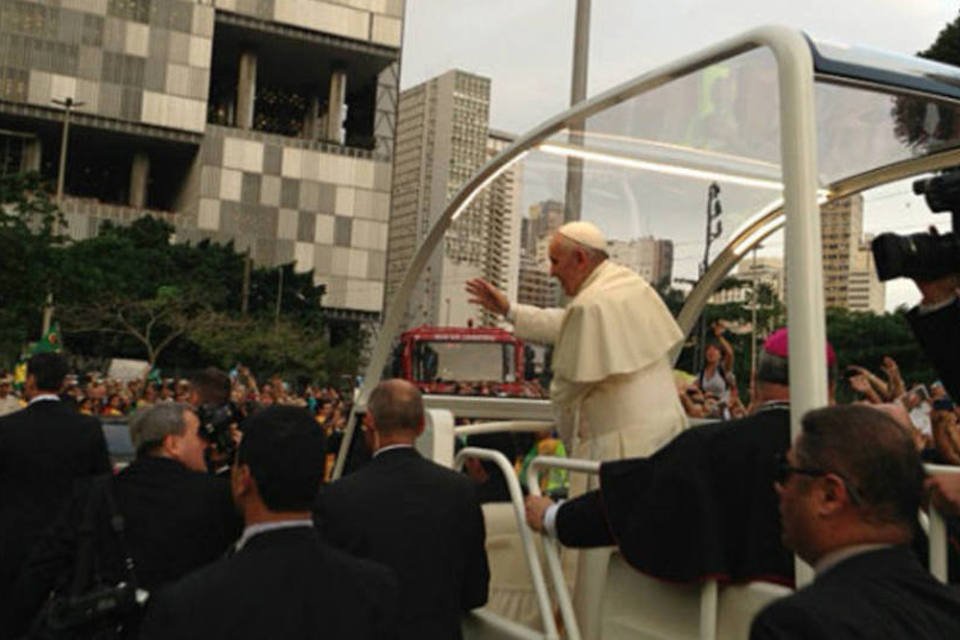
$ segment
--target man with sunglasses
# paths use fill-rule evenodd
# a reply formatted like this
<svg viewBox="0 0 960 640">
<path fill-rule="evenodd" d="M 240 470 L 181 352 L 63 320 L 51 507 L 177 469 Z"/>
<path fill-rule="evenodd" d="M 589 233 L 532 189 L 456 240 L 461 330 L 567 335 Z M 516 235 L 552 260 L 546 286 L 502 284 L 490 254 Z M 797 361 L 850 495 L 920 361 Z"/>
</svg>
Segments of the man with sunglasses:
<svg viewBox="0 0 960 640">
<path fill-rule="evenodd" d="M 727 583 L 763 580 L 793 586 L 793 556 L 781 545 L 776 495 L 773 489 L 777 471 L 777 457 L 787 451 L 790 443 L 789 427 L 788 330 L 780 328 L 767 339 L 759 356 L 753 414 L 741 420 L 709 424 L 684 431 L 652 456 L 604 463 L 600 469 L 600 489 L 559 505 L 539 496 L 527 498 L 527 521 L 533 529 L 553 534 L 566 546 L 591 547 L 617 544 L 624 558 L 636 569 L 664 580 L 690 582 L 711 577 Z M 826 345 L 831 382 L 835 379 L 836 357 L 830 345 Z"/>
<path fill-rule="evenodd" d="M 925 476 L 916 447 L 900 425 L 883 413 L 859 404 L 813 410 L 803 417 L 802 431 L 780 467 L 776 487 L 779 498 L 783 543 L 815 568 L 816 578 L 811 585 L 770 605 L 754 619 L 750 640 L 874 638 L 960 638 L 960 596 L 935 580 L 917 560 L 909 548 L 914 534 Z"/>
</svg>

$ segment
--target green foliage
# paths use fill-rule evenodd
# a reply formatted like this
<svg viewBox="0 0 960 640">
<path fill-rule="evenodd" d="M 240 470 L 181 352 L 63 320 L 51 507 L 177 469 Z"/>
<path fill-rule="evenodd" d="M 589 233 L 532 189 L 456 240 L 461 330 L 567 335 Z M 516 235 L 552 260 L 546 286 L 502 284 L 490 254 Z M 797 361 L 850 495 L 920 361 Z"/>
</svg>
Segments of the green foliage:
<svg viewBox="0 0 960 640">
<path fill-rule="evenodd" d="M 52 199 L 49 188 L 36 173 L 0 176 L 0 289 L 0 363 L 10 364 L 18 357 L 24 344 L 40 337 L 42 309 L 47 295 L 56 280 L 57 268 L 53 246 L 58 241 L 57 226 L 62 220 Z"/>
<path fill-rule="evenodd" d="M 206 362 L 210 362 L 227 370 L 241 362 L 264 378 L 275 373 L 290 378 L 324 381 L 327 377 L 326 360 L 328 345 L 322 334 L 316 334 L 288 320 L 277 322 L 265 319 L 231 317 L 226 314 L 216 314 L 212 320 L 194 328 L 190 333 L 190 339 L 199 346 Z"/>
<path fill-rule="evenodd" d="M 53 291 L 57 315 L 70 351 L 78 355 L 144 358 L 161 366 L 182 366 L 189 368 L 213 362 L 228 368 L 240 360 L 264 377 L 273 374 L 323 380 L 328 377 L 327 354 L 332 352 L 336 371 L 351 367 L 350 375 L 356 374 L 358 342 L 347 340 L 331 351 L 320 312 L 323 287 L 314 286 L 312 273 L 294 273 L 292 266 L 251 269 L 248 316 L 241 316 L 245 256 L 236 252 L 232 244 L 221 245 L 205 241 L 193 245 L 173 243 L 173 227 L 163 220 L 144 216 L 125 227 L 104 222 L 98 236 L 65 245 L 55 233 L 58 210 L 37 175 L 0 177 L 0 240 L 5 251 L 0 252 L 0 366 L 11 366 L 28 340 L 39 338 L 41 313 L 47 291 Z M 279 322 L 275 322 L 279 290 Z"/>
<path fill-rule="evenodd" d="M 957 66 L 960 66 L 960 14 L 953 22 L 947 24 L 939 33 L 933 44 L 926 50 L 918 53 L 919 56 Z"/>
<path fill-rule="evenodd" d="M 861 312 L 852 312 L 840 309 L 830 309 L 827 313 L 827 326 L 828 338 L 836 351 L 841 373 L 846 366 L 857 365 L 865 367 L 880 375 L 880 365 L 884 356 L 889 356 L 897 362 L 904 380 L 908 386 L 915 383 L 928 384 L 938 377 L 915 340 L 902 310 L 896 312 L 879 315 Z M 838 385 L 838 397 L 842 400 L 852 399 L 852 395 L 844 380 L 839 380 Z"/>
</svg>

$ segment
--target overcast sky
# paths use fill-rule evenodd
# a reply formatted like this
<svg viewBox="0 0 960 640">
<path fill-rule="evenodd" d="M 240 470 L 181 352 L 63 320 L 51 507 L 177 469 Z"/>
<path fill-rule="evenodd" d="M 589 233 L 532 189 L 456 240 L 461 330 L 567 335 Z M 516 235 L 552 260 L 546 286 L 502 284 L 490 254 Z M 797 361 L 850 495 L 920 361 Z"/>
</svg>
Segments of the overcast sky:
<svg viewBox="0 0 960 640">
<path fill-rule="evenodd" d="M 957 16 L 959 4 L 952 0 L 672 0 L 657 2 L 642 0 L 592 0 L 589 93 L 590 96 L 666 62 L 763 24 L 779 24 L 802 29 L 813 37 L 911 54 L 930 45 L 942 27 Z M 575 0 L 407 0 L 403 47 L 401 87 L 407 88 L 455 67 L 489 77 L 492 81 L 491 126 L 520 134 L 563 109 L 569 102 Z"/>
<path fill-rule="evenodd" d="M 867 46 L 908 55 L 928 47 L 946 24 L 957 17 L 960 2 L 941 0 L 673 0 L 664 3 L 636 0 L 592 0 L 588 96 L 593 95 L 669 61 L 763 24 L 778 24 L 802 29 L 816 39 Z M 408 88 L 454 67 L 491 78 L 491 127 L 521 134 L 568 107 L 569 99 L 575 0 L 407 0 L 401 72 L 401 88 Z M 867 197 L 867 230 L 875 220 L 917 220 L 924 207 L 909 202 L 906 184 L 888 187 L 874 206 Z M 887 285 L 887 308 L 918 299 L 911 283 L 895 281 Z"/>
</svg>

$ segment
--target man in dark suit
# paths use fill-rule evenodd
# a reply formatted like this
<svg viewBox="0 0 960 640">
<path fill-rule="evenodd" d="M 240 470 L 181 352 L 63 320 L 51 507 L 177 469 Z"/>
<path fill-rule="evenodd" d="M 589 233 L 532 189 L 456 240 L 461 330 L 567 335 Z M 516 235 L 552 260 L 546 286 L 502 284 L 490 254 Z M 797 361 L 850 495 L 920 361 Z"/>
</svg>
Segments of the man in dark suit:
<svg viewBox="0 0 960 640">
<path fill-rule="evenodd" d="M 38 535 L 52 523 L 63 505 L 71 496 L 75 480 L 108 472 L 110 465 L 104 437 L 98 420 L 80 414 L 63 404 L 58 396 L 68 372 L 66 361 L 57 353 L 36 354 L 28 361 L 24 395 L 30 400 L 26 408 L 0 418 L 0 607 L 7 608 L 13 581 Z"/>
<path fill-rule="evenodd" d="M 374 563 L 353 558 L 324 544 L 313 527 L 310 510 L 323 477 L 325 449 L 323 433 L 306 410 L 288 406 L 273 406 L 247 419 L 231 478 L 232 495 L 247 524 L 232 556 L 203 568 L 156 594 L 149 605 L 140 633 L 144 640 L 190 638 L 235 640 L 271 638 L 298 639 L 319 638 L 368 640 L 394 637 L 397 596 L 396 579 L 388 569 Z"/>
<path fill-rule="evenodd" d="M 122 542 L 110 527 L 109 514 L 98 511 L 95 539 L 96 556 L 103 582 L 114 585 L 128 578 L 119 549 L 126 549 L 134 561 L 137 586 L 149 592 L 219 558 L 239 536 L 242 523 L 232 504 L 228 482 L 207 473 L 204 453 L 209 444 L 198 435 L 199 420 L 188 404 L 160 403 L 137 413 L 130 422 L 130 436 L 138 457 L 112 480 L 112 489 L 119 514 L 124 517 L 124 533 Z M 22 631 L 41 606 L 50 590 L 63 592 L 72 581 L 78 546 L 78 535 L 90 499 L 100 499 L 85 486 L 61 515 L 52 531 L 38 543 L 22 571 L 12 602 L 14 617 L 11 628 Z M 127 621 L 127 627 L 132 630 L 136 628 L 136 619 Z"/>
<path fill-rule="evenodd" d="M 355 555 L 383 563 L 397 571 L 401 589 L 398 634 L 401 639 L 448 640 L 461 638 L 461 614 L 487 602 L 489 572 L 484 545 L 485 535 L 483 517 L 471 480 L 421 457 L 412 445 L 424 429 L 424 412 L 420 392 L 408 382 L 396 379 L 381 382 L 370 396 L 363 424 L 375 456 L 367 466 L 321 490 L 316 511 L 317 525 L 331 543 Z"/>
<path fill-rule="evenodd" d="M 555 535 L 563 545 L 574 547 L 618 545 L 625 560 L 641 572 L 669 581 L 690 582 L 711 577 L 727 583 L 762 580 L 793 586 L 793 556 L 781 545 L 776 493 L 773 489 L 777 456 L 786 453 L 790 440 L 788 333 L 782 328 L 770 335 L 760 352 L 753 414 L 744 419 L 689 428 L 650 457 L 607 462 L 600 469 L 600 489 L 555 506 L 547 497 L 527 497 L 527 521 L 533 529 Z M 826 346 L 831 380 L 835 378 L 836 359 L 832 347 Z"/>
<path fill-rule="evenodd" d="M 787 455 L 777 483 L 784 543 L 815 568 L 815 582 L 794 594 L 771 604 L 758 615 L 751 628 L 751 640 L 877 638 L 960 638 L 960 596 L 934 579 L 918 562 L 908 547 L 913 535 L 924 482 L 923 466 L 912 440 L 892 418 L 869 407 L 850 405 L 810 411 L 803 417 L 802 432 Z"/>
</svg>

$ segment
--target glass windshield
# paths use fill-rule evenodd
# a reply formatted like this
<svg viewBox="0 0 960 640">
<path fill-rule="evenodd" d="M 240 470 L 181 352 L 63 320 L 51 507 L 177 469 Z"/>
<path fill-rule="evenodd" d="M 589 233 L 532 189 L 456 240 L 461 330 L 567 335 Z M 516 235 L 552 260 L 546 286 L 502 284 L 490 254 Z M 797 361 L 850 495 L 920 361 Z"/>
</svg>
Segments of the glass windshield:
<svg viewBox="0 0 960 640">
<path fill-rule="evenodd" d="M 503 343 L 435 342 L 418 342 L 416 348 L 415 376 L 418 382 L 459 381 L 479 382 L 484 381 L 513 381 L 505 378 L 505 373 L 513 373 L 513 367 L 505 371 L 504 363 L 507 352 Z"/>
</svg>

